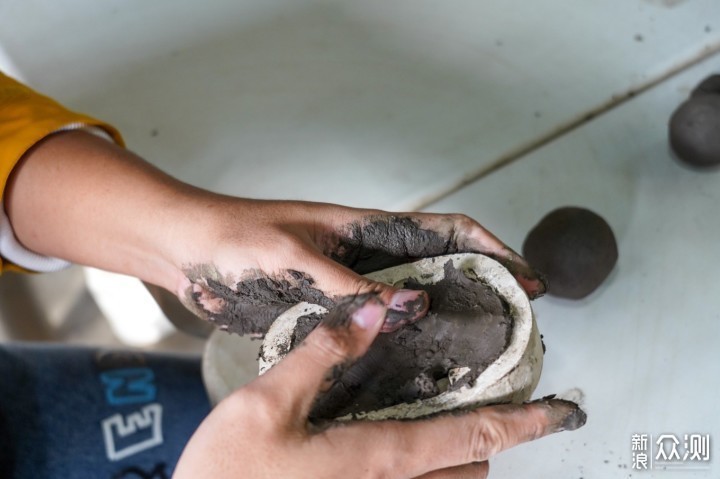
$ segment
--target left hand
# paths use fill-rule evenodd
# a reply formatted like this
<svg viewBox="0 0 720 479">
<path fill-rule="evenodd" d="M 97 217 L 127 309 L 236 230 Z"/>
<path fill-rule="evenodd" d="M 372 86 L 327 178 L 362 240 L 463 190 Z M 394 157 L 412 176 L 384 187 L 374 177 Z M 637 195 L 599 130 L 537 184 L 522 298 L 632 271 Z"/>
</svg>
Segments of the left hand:
<svg viewBox="0 0 720 479">
<path fill-rule="evenodd" d="M 382 331 L 392 331 L 423 316 L 430 302 L 423 291 L 404 290 L 367 280 L 361 274 L 427 257 L 464 252 L 482 253 L 497 259 L 509 269 L 532 298 L 544 294 L 545 284 L 523 259 L 478 223 L 467 216 L 418 213 L 392 213 L 376 210 L 353 209 L 336 205 L 291 201 L 261 201 L 215 196 L 205 200 L 213 218 L 205 248 L 201 244 L 185 250 L 192 253 L 179 261 L 185 274 L 175 291 L 188 307 L 222 327 L 238 333 L 263 334 L 273 319 L 283 310 L 297 302 L 308 301 L 331 307 L 337 298 L 366 293 L 376 293 L 390 311 Z"/>
</svg>

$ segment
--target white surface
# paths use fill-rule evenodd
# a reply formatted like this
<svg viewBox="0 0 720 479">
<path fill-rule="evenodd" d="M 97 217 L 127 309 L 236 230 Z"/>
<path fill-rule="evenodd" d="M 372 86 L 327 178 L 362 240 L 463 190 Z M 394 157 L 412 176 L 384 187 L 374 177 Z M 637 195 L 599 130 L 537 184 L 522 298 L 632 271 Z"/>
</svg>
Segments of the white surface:
<svg viewBox="0 0 720 479">
<path fill-rule="evenodd" d="M 163 312 L 139 279 L 132 277 L 108 272 L 93 268 L 85 267 L 84 270 L 87 287 L 101 311 L 107 319 L 115 335 L 125 344 L 135 346 L 145 346 L 153 344 L 174 332 L 175 328 L 165 316 Z"/>
<path fill-rule="evenodd" d="M 536 395 L 559 393 L 576 384 L 586 393 L 587 426 L 577 432 L 559 434 L 502 454 L 492 463 L 493 478 L 537 477 L 546 478 L 652 478 L 720 477 L 720 412 L 716 401 L 720 385 L 720 351 L 716 343 L 720 333 L 720 300 L 717 271 L 720 262 L 718 205 L 720 201 L 720 172 L 698 172 L 687 169 L 672 160 L 668 152 L 666 126 L 671 113 L 697 83 L 709 73 L 720 71 L 719 55 L 514 164 L 494 173 L 431 208 L 432 212 L 465 212 L 478 220 L 518 250 L 528 230 L 549 211 L 563 205 L 577 205 L 590 208 L 605 217 L 615 231 L 619 246 L 619 262 L 607 282 L 587 299 L 575 302 L 545 297 L 532 304 L 547 347 L 544 370 Z M 635 433 L 664 434 L 710 433 L 712 437 L 712 469 L 704 472 L 669 472 L 639 473 L 631 470 L 631 435 Z"/>
<path fill-rule="evenodd" d="M 248 196 L 298 198 L 393 209 L 407 207 L 448 188 L 504 156 L 671 69 L 709 47 L 720 44 L 720 3 L 716 0 L 581 0 L 570 3 L 553 0 L 472 0 L 334 1 L 292 0 L 276 1 L 109 0 L 27 1 L 13 0 L 0 3 L 0 42 L 31 84 L 79 109 L 112 121 L 125 133 L 129 146 L 180 178 L 224 192 Z"/>
<path fill-rule="evenodd" d="M 257 377 L 258 373 L 257 359 L 261 341 L 225 332 L 218 329 L 213 332 L 208 339 L 203 353 L 202 368 L 203 381 L 212 404 L 216 404 L 236 390 Z"/>
</svg>

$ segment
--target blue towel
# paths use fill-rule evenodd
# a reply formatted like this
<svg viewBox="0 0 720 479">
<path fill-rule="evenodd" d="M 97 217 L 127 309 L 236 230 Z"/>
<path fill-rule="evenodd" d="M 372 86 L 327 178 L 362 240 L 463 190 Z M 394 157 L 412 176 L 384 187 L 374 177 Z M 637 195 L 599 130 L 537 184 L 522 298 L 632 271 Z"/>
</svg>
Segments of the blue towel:
<svg viewBox="0 0 720 479">
<path fill-rule="evenodd" d="M 203 419 L 209 412 L 210 406 L 201 378 L 199 357 L 183 356 L 38 344 L 17 343 L 0 345 L 0 477 L 10 479 L 169 479 L 185 444 Z"/>
</svg>

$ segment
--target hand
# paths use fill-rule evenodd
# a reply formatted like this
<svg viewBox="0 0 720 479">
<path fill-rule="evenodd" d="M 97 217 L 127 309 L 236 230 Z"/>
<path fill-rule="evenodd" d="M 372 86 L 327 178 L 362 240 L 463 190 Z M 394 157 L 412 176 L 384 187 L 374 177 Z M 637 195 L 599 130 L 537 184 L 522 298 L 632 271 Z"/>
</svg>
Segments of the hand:
<svg viewBox="0 0 720 479">
<path fill-rule="evenodd" d="M 367 280 L 361 274 L 427 257 L 460 252 L 480 252 L 495 258 L 510 270 L 532 298 L 544 294 L 545 286 L 541 279 L 522 258 L 476 222 L 466 216 L 416 213 L 391 213 L 375 210 L 360 210 L 328 204 L 280 201 L 260 201 L 214 196 L 204 200 L 214 219 L 206 244 L 185 248 L 194 253 L 179 260 L 187 277 L 181 280 L 177 293 L 189 308 L 223 328 L 242 334 L 263 335 L 278 314 L 299 301 L 308 301 L 330 307 L 341 297 L 374 292 L 390 310 L 382 331 L 392 331 L 423 316 L 427 310 L 429 301 L 425 292 L 399 289 Z"/>
<path fill-rule="evenodd" d="M 175 479 L 206 477 L 218 479 L 235 477 L 262 478 L 353 478 L 357 477 L 426 478 L 486 477 L 488 472 L 487 460 L 501 450 L 559 431 L 576 429 L 585 423 L 585 414 L 572 402 L 551 399 L 520 405 L 501 405 L 423 420 L 344 423 L 322 428 L 308 422 L 308 414 L 318 393 L 328 389 L 337 369 L 345 367 L 365 352 L 379 331 L 386 315 L 386 307 L 373 295 L 367 295 L 340 303 L 306 339 L 302 346 L 295 349 L 278 365 L 220 403 L 204 421 L 186 446 L 175 471 Z"/>
</svg>

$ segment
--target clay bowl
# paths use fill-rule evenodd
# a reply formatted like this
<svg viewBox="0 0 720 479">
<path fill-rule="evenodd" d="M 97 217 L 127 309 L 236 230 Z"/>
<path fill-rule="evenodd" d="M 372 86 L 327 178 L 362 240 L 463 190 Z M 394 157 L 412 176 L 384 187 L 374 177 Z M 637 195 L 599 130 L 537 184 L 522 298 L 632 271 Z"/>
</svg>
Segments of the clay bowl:
<svg viewBox="0 0 720 479">
<path fill-rule="evenodd" d="M 495 403 L 519 403 L 529 399 L 539 380 L 543 361 L 542 343 L 527 295 L 510 273 L 495 260 L 479 254 L 459 254 L 426 259 L 365 275 L 370 279 L 401 287 L 407 279 L 413 279 L 422 284 L 436 283 L 444 278 L 444 267 L 447 261 L 452 261 L 455 268 L 470 278 L 477 278 L 492 288 L 509 306 L 511 316 L 514 322 L 510 340 L 505 350 L 491 365 L 481 372 L 473 384 L 453 391 L 447 391 L 430 398 L 399 404 L 381 409 L 339 417 L 338 420 L 358 419 L 363 420 L 403 419 L 419 418 L 444 411 L 470 408 Z M 312 313 L 323 314 L 328 311 L 321 306 L 308 303 L 299 303 L 280 315 L 272 325 L 261 346 L 259 359 L 260 375 L 268 370 L 288 353 L 298 318 Z M 449 380 L 453 381 L 453 374 L 463 374 L 462 367 L 450 371 Z"/>
</svg>

